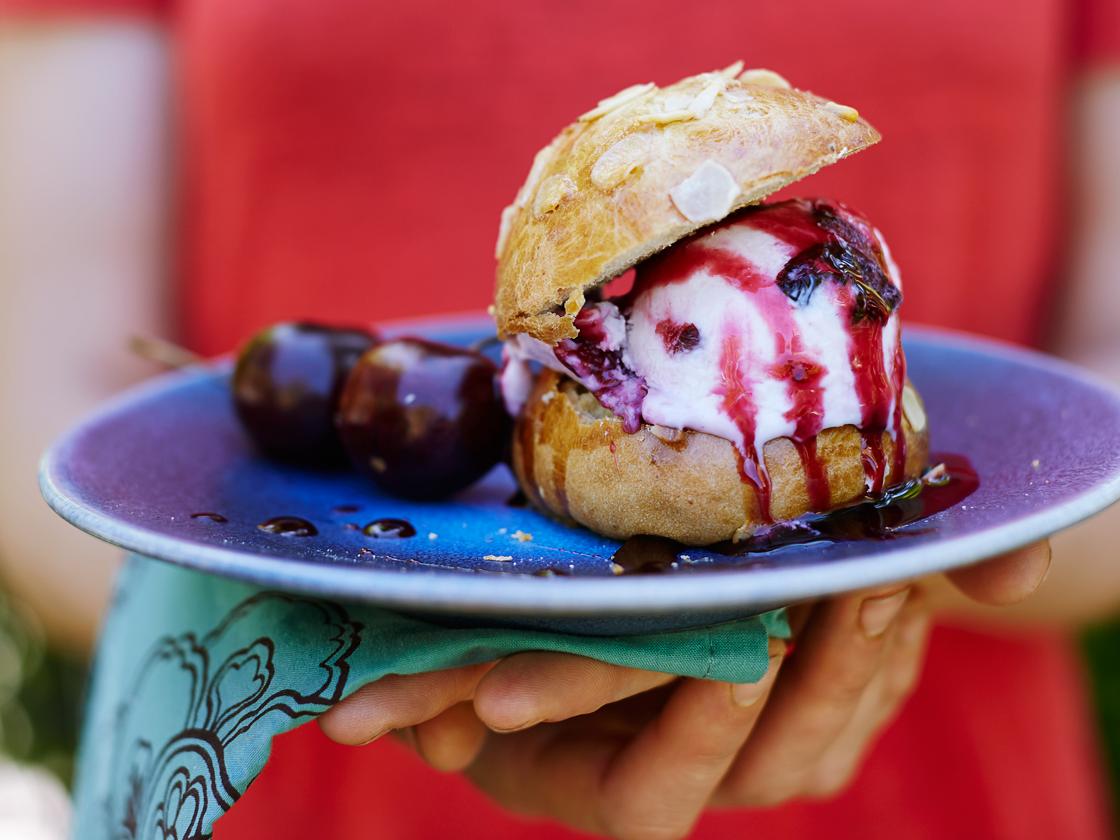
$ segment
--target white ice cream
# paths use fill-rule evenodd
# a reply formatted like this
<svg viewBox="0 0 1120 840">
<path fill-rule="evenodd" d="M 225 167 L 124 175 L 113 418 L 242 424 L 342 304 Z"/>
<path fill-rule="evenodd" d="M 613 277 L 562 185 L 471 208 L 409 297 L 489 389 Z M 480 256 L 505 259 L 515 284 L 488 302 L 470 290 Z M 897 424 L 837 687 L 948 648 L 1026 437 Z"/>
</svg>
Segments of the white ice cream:
<svg viewBox="0 0 1120 840">
<path fill-rule="evenodd" d="M 773 438 L 794 436 L 798 419 L 789 380 L 775 371 L 793 355 L 825 369 L 815 388 L 820 392 L 821 428 L 862 424 L 863 414 L 852 361 L 851 310 L 854 285 L 825 282 L 816 287 L 806 304 L 793 303 L 774 282 L 799 249 L 752 223 L 759 215 L 748 214 L 700 238 L 676 247 L 716 250 L 736 255 L 754 269 L 754 288 L 745 291 L 733 280 L 714 272 L 701 261 L 682 281 L 642 286 L 642 273 L 625 317 L 612 301 L 588 305 L 599 307 L 609 344 L 621 349 L 622 363 L 644 381 L 647 391 L 639 409 L 646 423 L 711 433 L 736 443 L 742 451 L 760 453 L 762 445 Z M 527 363 L 535 361 L 575 378 L 594 392 L 594 378 L 579 376 L 559 360 L 553 348 L 524 334 L 507 343 L 502 389 L 511 412 L 517 413 L 527 397 L 532 377 Z M 729 348 L 735 348 L 736 376 L 754 409 L 753 438 L 748 440 L 725 405 Z M 883 365 L 889 383 L 896 383 L 896 348 L 900 337 L 897 308 L 882 326 Z M 694 346 L 674 353 L 657 327 L 664 322 L 695 325 L 700 340 Z M 899 273 L 887 254 L 888 280 L 900 289 Z M 892 393 L 891 417 L 899 394 Z"/>
</svg>

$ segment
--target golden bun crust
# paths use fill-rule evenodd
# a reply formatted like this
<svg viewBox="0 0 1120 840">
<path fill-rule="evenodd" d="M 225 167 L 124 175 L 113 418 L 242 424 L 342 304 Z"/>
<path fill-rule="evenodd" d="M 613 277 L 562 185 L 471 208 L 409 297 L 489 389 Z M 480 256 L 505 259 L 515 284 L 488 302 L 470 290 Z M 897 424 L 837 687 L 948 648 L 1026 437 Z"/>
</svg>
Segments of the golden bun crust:
<svg viewBox="0 0 1120 840">
<path fill-rule="evenodd" d="M 624 431 L 620 420 L 577 384 L 553 371 L 543 370 L 518 421 L 513 448 L 513 466 L 521 487 L 535 506 L 563 520 L 575 522 L 607 536 L 622 539 L 639 534 L 665 537 L 690 545 L 703 545 L 746 536 L 763 523 L 754 485 L 741 481 L 734 444 L 720 437 L 688 430 L 682 432 L 644 425 L 633 435 Z M 817 453 L 828 479 L 831 508 L 861 499 L 865 490 L 860 432 L 853 426 L 824 429 L 816 438 Z M 790 440 L 781 437 L 765 444 L 763 454 L 772 485 L 771 514 L 774 520 L 794 518 L 811 511 L 802 459 Z M 907 447 L 904 475 L 889 474 L 888 485 L 921 475 L 930 453 L 924 408 L 909 382 L 902 427 Z M 889 465 L 893 456 L 893 440 L 884 432 L 881 443 Z"/>
<path fill-rule="evenodd" d="M 756 69 L 740 74 L 741 62 L 723 71 L 690 77 L 664 88 L 641 84 L 624 90 L 564 129 L 535 159 L 528 177 L 512 205 L 503 212 L 497 247 L 497 289 L 494 313 L 500 335 L 526 333 L 550 344 L 578 334 L 572 320 L 584 302 L 584 293 L 696 230 L 880 140 L 879 134 L 851 108 L 790 87 L 778 74 Z"/>
</svg>

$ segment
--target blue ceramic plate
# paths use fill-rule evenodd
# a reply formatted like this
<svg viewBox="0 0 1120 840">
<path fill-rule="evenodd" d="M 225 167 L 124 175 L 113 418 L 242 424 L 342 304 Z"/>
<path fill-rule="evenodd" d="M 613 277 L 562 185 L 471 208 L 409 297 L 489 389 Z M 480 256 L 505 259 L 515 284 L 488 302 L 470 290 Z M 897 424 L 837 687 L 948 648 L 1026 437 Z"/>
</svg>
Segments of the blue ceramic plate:
<svg viewBox="0 0 1120 840">
<path fill-rule="evenodd" d="M 773 606 L 958 567 L 1027 544 L 1096 513 L 1120 498 L 1120 395 L 1067 364 L 1023 350 L 950 333 L 911 329 L 905 340 L 911 375 L 927 403 L 934 451 L 960 453 L 971 459 L 981 478 L 980 488 L 961 504 L 909 527 L 899 539 L 795 545 L 731 569 L 704 569 L 713 556 L 698 548 L 678 570 L 656 575 L 613 576 L 609 564 L 618 542 L 552 521 L 530 509 L 506 505 L 515 486 L 504 465 L 457 498 L 441 503 L 416 503 L 388 496 L 354 473 L 302 471 L 257 457 L 232 414 L 225 369 L 195 369 L 161 377 L 115 400 L 56 444 L 43 460 L 40 485 L 49 504 L 63 517 L 96 537 L 151 557 L 269 586 L 312 591 L 414 611 L 594 632 L 626 632 L 702 624 L 755 613 Z M 389 333 L 418 332 L 452 343 L 468 343 L 492 331 L 486 319 L 472 318 L 397 325 Z M 352 527 L 380 517 L 404 518 L 416 526 L 417 536 L 399 540 L 373 540 Z M 279 515 L 297 515 L 315 523 L 318 536 L 297 537 L 263 533 L 257 524 Z M 191 517 L 200 512 L 219 513 L 227 522 Z M 545 569 L 561 570 L 566 576 L 533 576 Z"/>
</svg>

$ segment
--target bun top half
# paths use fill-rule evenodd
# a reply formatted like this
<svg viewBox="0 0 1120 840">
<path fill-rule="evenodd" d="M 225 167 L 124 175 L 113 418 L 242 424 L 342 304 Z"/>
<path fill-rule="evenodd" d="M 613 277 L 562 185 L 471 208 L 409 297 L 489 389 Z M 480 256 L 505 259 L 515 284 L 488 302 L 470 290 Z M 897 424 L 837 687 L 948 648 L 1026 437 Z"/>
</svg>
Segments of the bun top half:
<svg viewBox="0 0 1120 840">
<path fill-rule="evenodd" d="M 572 321 L 584 303 L 585 293 L 613 278 L 646 257 L 809 174 L 878 142 L 881 135 L 852 108 L 794 88 L 769 70 L 746 70 L 740 62 L 723 70 L 689 77 L 662 89 L 650 83 L 632 86 L 605 100 L 567 127 L 535 157 L 527 180 L 502 216 L 496 251 L 498 263 L 494 315 L 502 337 L 523 332 L 550 344 L 579 334 Z"/>
</svg>

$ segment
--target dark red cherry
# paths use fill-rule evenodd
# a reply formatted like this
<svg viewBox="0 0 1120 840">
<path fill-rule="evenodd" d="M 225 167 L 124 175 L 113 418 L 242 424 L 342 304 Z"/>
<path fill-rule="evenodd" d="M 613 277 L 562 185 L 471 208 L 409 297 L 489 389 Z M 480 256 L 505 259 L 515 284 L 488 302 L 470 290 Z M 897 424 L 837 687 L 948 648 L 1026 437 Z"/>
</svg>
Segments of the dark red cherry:
<svg viewBox="0 0 1120 840">
<path fill-rule="evenodd" d="M 338 329 L 310 323 L 281 323 L 259 332 L 248 342 L 239 355 L 232 381 L 233 400 L 237 414 L 250 436 L 262 451 L 271 456 L 302 462 L 339 462 L 345 459 L 332 421 L 346 375 L 361 355 L 376 343 L 374 335 L 359 329 Z"/>
<path fill-rule="evenodd" d="M 382 343 L 367 352 L 352 369 L 342 393 L 335 422 L 344 446 L 354 464 L 390 493 L 413 498 L 439 498 L 462 490 L 488 472 L 503 456 L 512 427 L 496 389 L 496 366 L 479 353 L 415 338 L 403 338 Z"/>
</svg>

